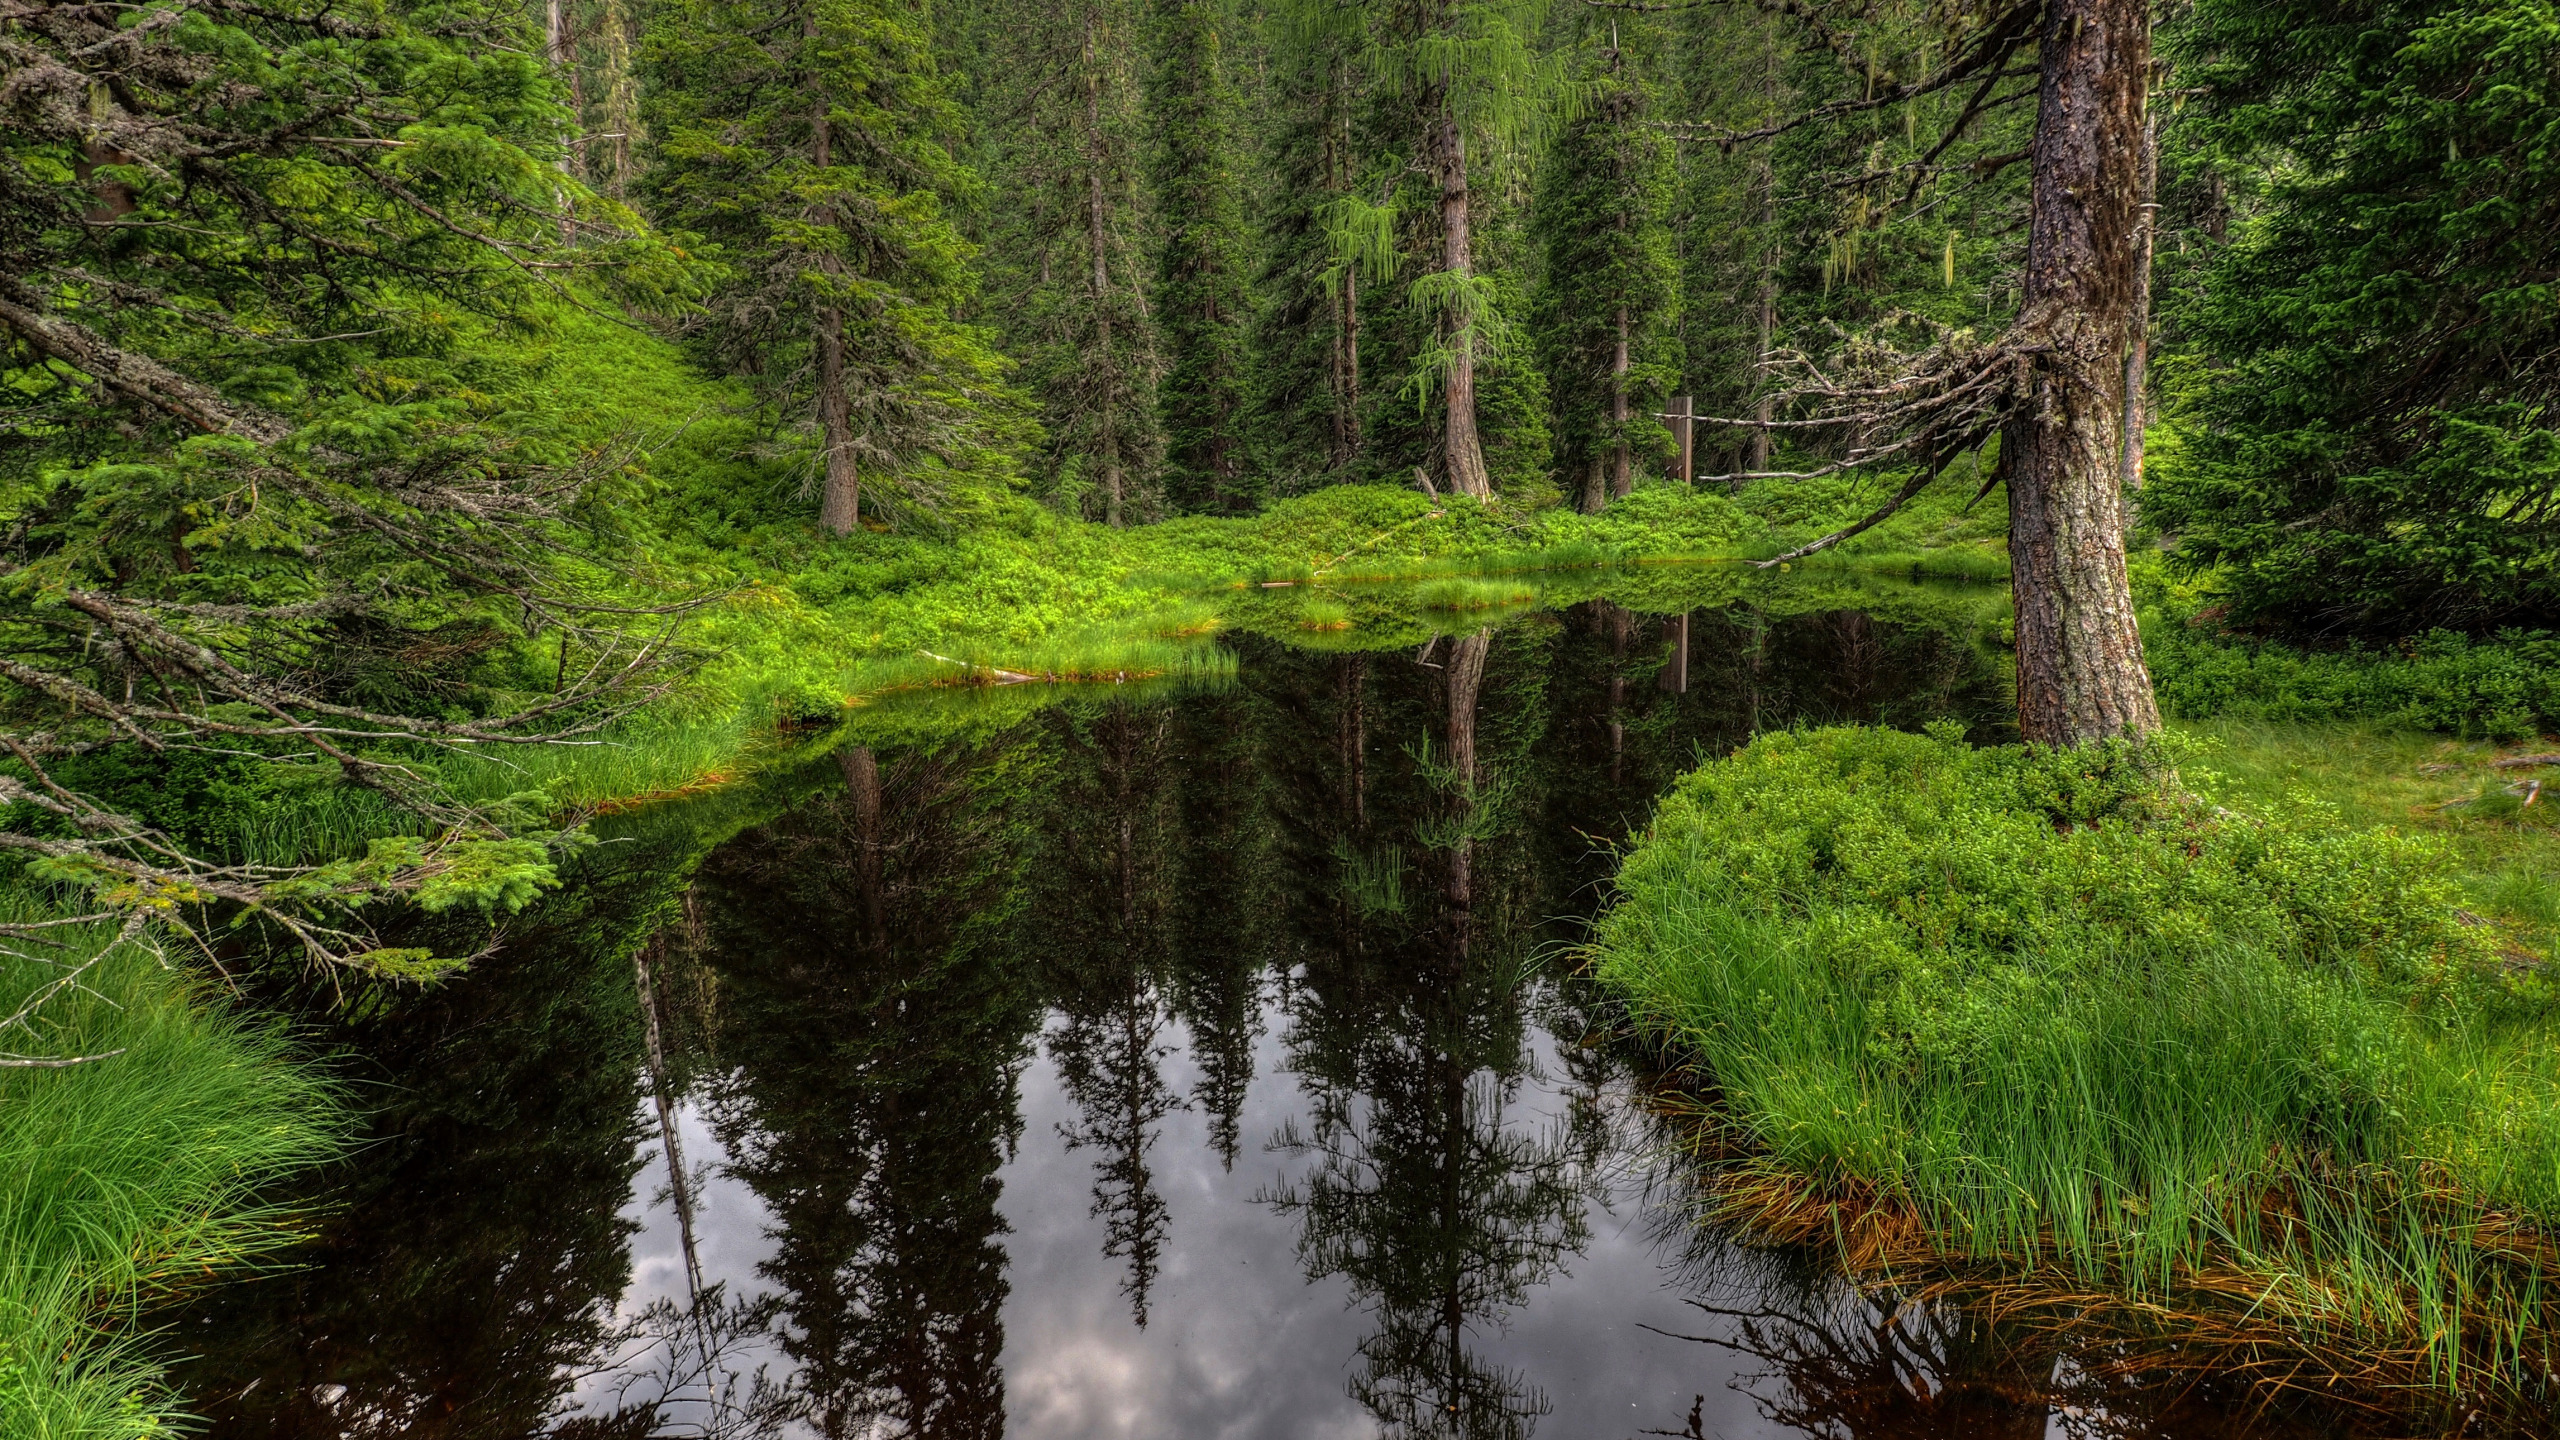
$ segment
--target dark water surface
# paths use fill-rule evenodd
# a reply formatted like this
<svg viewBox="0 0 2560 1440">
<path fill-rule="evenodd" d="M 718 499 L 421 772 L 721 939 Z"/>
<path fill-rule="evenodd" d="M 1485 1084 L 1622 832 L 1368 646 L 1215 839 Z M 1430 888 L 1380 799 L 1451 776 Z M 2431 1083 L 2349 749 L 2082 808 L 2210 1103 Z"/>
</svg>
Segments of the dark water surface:
<svg viewBox="0 0 2560 1440">
<path fill-rule="evenodd" d="M 375 1142 L 321 1188 L 304 1268 L 207 1292 L 166 1317 L 192 1400 L 218 1437 L 529 1436 L 1305 1437 L 1984 1436 L 2324 1433 L 2205 1390 L 2100 1378 L 2104 1359 L 1964 1315 L 1846 1291 L 1804 1259 L 1722 1245 L 1691 1224 L 1676 1129 L 1645 1102 L 1653 1081 L 1560 954 L 1599 900 L 1608 853 L 1680 771 L 1770 725 L 1953 718 L 1994 739 L 2006 715 L 1997 654 L 1963 628 L 1848 610 L 1643 616 L 1600 603 L 1386 653 L 1320 653 L 1242 637 L 1237 681 L 1187 694 L 1019 698 L 863 716 L 855 741 L 754 794 L 622 822 L 589 870 L 459 985 L 313 1026 L 378 1119 Z"/>
</svg>

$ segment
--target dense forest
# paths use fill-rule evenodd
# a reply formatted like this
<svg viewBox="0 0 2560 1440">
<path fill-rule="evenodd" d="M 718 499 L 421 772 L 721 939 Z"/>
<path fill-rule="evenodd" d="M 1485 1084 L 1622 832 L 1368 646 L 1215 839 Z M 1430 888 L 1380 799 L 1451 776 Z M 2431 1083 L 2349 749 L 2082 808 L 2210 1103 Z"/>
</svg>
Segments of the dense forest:
<svg viewBox="0 0 2560 1440">
<path fill-rule="evenodd" d="M 2176 725 L 2236 717 L 2392 726 L 2514 743 L 2560 728 L 2560 291 L 2560 6 L 2531 0 L 550 0 L 0 0 L 0 1081 L 0 1156 L 33 1156 L 0 1191 L 0 1246 L 60 1258 L 0 1266 L 0 1415 L 139 1416 L 129 1356 L 84 1350 L 84 1316 L 171 1273 L 287 1243 L 250 1197 L 346 1142 L 344 1107 L 240 997 L 244 977 L 292 973 L 359 1016 L 468 976 L 527 910 L 570 905 L 602 816 L 712 794 L 896 690 L 1233 674 L 1220 627 L 1465 658 L 1503 607 L 1600 603 L 1674 616 L 1685 677 L 1692 611 L 1824 566 L 2007 585 L 1996 620 L 1964 600 L 1945 624 L 2004 667 L 2017 764 L 1877 749 L 2031 831 L 2216 822 L 2183 808 Z M 2366 962 L 2508 968 L 2470 1015 L 2539 1013 L 2541 928 L 2501 961 L 2449 920 L 2356 912 Z M 2185 853 L 2258 899 L 2179 920 L 2328 956 L 2339 942 L 2309 900 L 2204 844 Z M 1777 841 L 1703 817 L 1751 768 L 1870 764 L 1817 746 L 1707 767 L 1669 813 L 1740 853 Z M 118 1112 L 155 1117 L 110 1145 L 140 1174 L 113 1227 L 63 1223 Z M 1901 972 L 1884 989 L 1916 1013 L 1957 1000 Z M 1672 561 L 1730 567 L 1712 586 L 1643 572 Z M 2560 906 L 2501 899 L 2484 931 Z M 1467 745 L 1452 784 L 1492 787 Z"/>
</svg>

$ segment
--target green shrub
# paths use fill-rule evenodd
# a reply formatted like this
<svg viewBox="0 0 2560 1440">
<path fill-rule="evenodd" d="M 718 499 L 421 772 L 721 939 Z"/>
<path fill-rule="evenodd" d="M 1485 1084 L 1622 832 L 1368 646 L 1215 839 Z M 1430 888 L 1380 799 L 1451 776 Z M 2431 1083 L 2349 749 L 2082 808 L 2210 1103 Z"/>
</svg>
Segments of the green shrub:
<svg viewBox="0 0 2560 1440">
<path fill-rule="evenodd" d="M 2272 818 L 2213 817 L 2162 789 L 2171 758 L 2160 743 L 2069 752 L 1968 747 L 1949 726 L 1935 735 L 1852 728 L 1773 734 L 1684 778 L 1663 805 L 1647 845 L 1630 857 L 1620 883 L 1631 891 L 1712 875 L 1725 902 L 1753 915 L 1799 921 L 1824 931 L 1836 962 L 1855 974 L 1900 1044 L 1946 1045 L 1975 988 L 2064 978 L 2100 956 L 2134 952 L 2196 954 L 2241 943 L 2436 991 L 2473 976 L 2487 943 L 2455 919 L 2460 885 L 2436 842 L 2387 832 L 2343 830 L 2314 807 Z"/>
<path fill-rule="evenodd" d="M 2485 640 L 2434 630 L 2389 649 L 2359 648 L 2319 651 L 2216 635 L 2174 614 L 2153 614 L 2145 625 L 2145 652 L 2164 713 L 2180 718 L 2217 717 L 2311 722 L 2357 719 L 2510 742 L 2560 727 L 2560 633 L 2507 631 Z"/>
</svg>

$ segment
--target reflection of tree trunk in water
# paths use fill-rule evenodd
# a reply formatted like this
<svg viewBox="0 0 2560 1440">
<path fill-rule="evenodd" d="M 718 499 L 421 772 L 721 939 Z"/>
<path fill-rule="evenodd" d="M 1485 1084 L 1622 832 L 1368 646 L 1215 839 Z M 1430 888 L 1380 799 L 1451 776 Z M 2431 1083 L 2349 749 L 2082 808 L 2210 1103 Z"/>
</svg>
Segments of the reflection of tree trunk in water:
<svg viewBox="0 0 2560 1440">
<path fill-rule="evenodd" d="M 1607 687 L 1607 729 L 1610 750 L 1609 781 L 1613 788 L 1623 783 L 1624 726 L 1621 715 L 1625 691 L 1623 668 L 1631 637 L 1631 613 L 1612 603 L 1603 601 L 1604 626 L 1610 643 L 1611 663 Z"/>
<path fill-rule="evenodd" d="M 1452 768 L 1460 784 L 1461 818 L 1471 818 L 1476 801 L 1477 775 L 1475 741 L 1478 696 L 1490 640 L 1489 630 L 1453 642 L 1446 670 L 1448 685 L 1448 729 Z M 1472 838 L 1460 838 L 1453 852 L 1449 891 L 1463 945 L 1468 911 L 1472 902 Z"/>
<path fill-rule="evenodd" d="M 1870 696 L 1875 693 L 1883 653 L 1869 616 L 1861 611 L 1834 612 L 1832 626 L 1839 645 L 1839 675 L 1843 684 L 1842 707 L 1845 717 L 1863 722 L 1869 718 L 1862 713 Z"/>
<path fill-rule="evenodd" d="M 1670 646 L 1667 663 L 1658 681 L 1658 688 L 1667 694 L 1684 695 L 1688 687 L 1690 626 L 1690 615 L 1684 612 L 1665 623 L 1664 628 Z"/>
<path fill-rule="evenodd" d="M 1439 1163 L 1441 1187 L 1441 1233 L 1452 1237 L 1466 1234 L 1461 1173 L 1469 1139 L 1465 1115 L 1465 1075 L 1454 1056 L 1442 1051 L 1434 1057 L 1442 1072 L 1443 1133 Z M 1464 1308 L 1462 1291 L 1463 1253 L 1454 1250 L 1444 1263 L 1447 1267 L 1442 1296 L 1442 1323 L 1447 1332 L 1448 1379 L 1444 1392 L 1453 1413 L 1466 1389 L 1463 1341 Z M 1451 1414 L 1456 1433 L 1466 1434 L 1464 1416 Z M 1450 997 L 1443 1002 L 1454 1008 L 1455 973 L 1449 980 Z M 1463 965 L 1463 950 L 1452 959 Z"/>
<path fill-rule="evenodd" d="M 1761 729 L 1762 678 L 1767 654 L 1767 624 L 1764 616 L 1755 609 L 1750 612 L 1751 645 L 1747 665 L 1747 709 L 1744 734 L 1746 742 Z"/>
<path fill-rule="evenodd" d="M 1354 654 L 1343 658 L 1339 667 L 1338 746 L 1343 788 L 1342 808 L 1356 830 L 1365 830 L 1365 683 L 1368 657 Z"/>
<path fill-rule="evenodd" d="M 1147 1327 L 1149 1297 L 1156 1265 L 1156 1246 L 1146 1231 L 1151 1185 L 1146 1152 L 1151 1119 L 1146 1080 L 1154 1078 L 1155 1005 L 1146 990 L 1138 965 L 1127 966 L 1128 983 L 1121 1007 L 1122 1074 L 1126 1077 L 1121 1096 L 1121 1162 L 1131 1181 L 1133 1209 L 1137 1211 L 1137 1226 L 1130 1245 L 1130 1293 L 1135 1324 L 1141 1331 Z"/>
<path fill-rule="evenodd" d="M 1109 724 L 1114 808 L 1117 820 L 1117 847 L 1116 866 L 1123 924 L 1133 922 L 1135 914 L 1135 857 L 1133 773 L 1136 765 L 1136 742 L 1130 717 L 1125 709 L 1114 709 Z"/>
<path fill-rule="evenodd" d="M 661 937 L 654 937 L 634 951 L 635 982 L 642 1019 L 652 1096 L 669 1173 L 670 1189 L 679 1224 L 680 1240 L 686 1271 L 689 1301 L 698 1305 L 704 1286 L 696 1242 L 692 1198 L 669 1093 L 659 1008 L 651 976 L 650 955 Z"/>
<path fill-rule="evenodd" d="M 857 884 L 863 903 L 866 929 L 865 942 L 875 953 L 885 951 L 887 942 L 881 874 L 882 816 L 882 788 L 875 756 L 868 746 L 851 746 L 836 753 L 853 804 L 858 843 Z"/>
</svg>

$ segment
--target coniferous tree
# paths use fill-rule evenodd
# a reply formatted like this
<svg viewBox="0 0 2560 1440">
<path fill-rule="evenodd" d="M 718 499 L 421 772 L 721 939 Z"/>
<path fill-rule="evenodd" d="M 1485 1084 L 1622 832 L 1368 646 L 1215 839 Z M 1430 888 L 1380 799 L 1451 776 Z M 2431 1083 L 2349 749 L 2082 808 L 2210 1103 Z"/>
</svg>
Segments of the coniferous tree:
<svg viewBox="0 0 2560 1440">
<path fill-rule="evenodd" d="M 1167 365 L 1159 393 L 1165 448 L 1164 489 L 1172 510 L 1220 514 L 1251 508 L 1256 497 L 1248 471 L 1246 341 L 1252 314 L 1240 155 L 1241 99 L 1230 72 L 1230 41 L 1237 27 L 1231 0 L 1158 0 L 1151 35 L 1155 63 L 1148 109 L 1155 142 L 1153 196 L 1157 221 L 1156 315 Z"/>
<path fill-rule="evenodd" d="M 1003 410 L 1002 361 L 979 330 L 957 318 L 976 292 L 973 251 L 946 215 L 946 198 L 967 195 L 978 183 L 949 150 L 959 121 L 932 60 L 930 16 L 880 0 L 683 0 L 660 12 L 647 41 L 655 154 L 646 190 L 663 222 L 711 239 L 731 270 L 696 327 L 719 364 L 750 379 L 782 414 L 809 414 L 817 432 L 823 525 L 842 536 L 858 525 L 867 473 L 874 510 L 936 506 L 961 474 L 990 469 L 993 417 Z"/>
<path fill-rule="evenodd" d="M 2241 618 L 2299 629 L 2394 637 L 2435 626 L 2465 629 L 2560 622 L 2560 345 L 2549 287 L 2555 227 L 2560 227 L 2560 159 L 2548 144 L 2560 107 L 2549 82 L 2560 55 L 2551 6 L 2498 0 L 2359 0 L 2358 4 L 2217 4 L 2200 5 L 2178 35 L 2178 55 L 2203 98 L 2178 147 L 2189 166 L 2271 171 L 2263 209 L 2175 295 L 2166 312 L 2187 352 L 2169 366 L 2181 440 L 2143 499 L 2149 517 L 2178 531 L 2177 562 L 2218 580 Z"/>
<path fill-rule="evenodd" d="M 1383 181 L 1389 200 L 1372 204 L 1356 189 L 1330 208 L 1337 255 L 1374 271 L 1403 273 L 1403 302 L 1415 313 L 1408 341 L 1412 358 L 1399 389 L 1437 409 L 1436 460 L 1450 490 L 1484 499 L 1495 493 L 1479 406 L 1479 373 L 1510 350 L 1510 320 L 1520 307 L 1516 284 L 1479 261 L 1495 192 L 1481 184 L 1542 126 L 1553 71 L 1532 49 L 1536 5 L 1515 0 L 1371 0 L 1319 23 L 1356 28 L 1360 57 L 1377 108 L 1364 185 Z M 1511 356 L 1511 387 L 1505 416 L 1535 433 L 1536 469 L 1545 469 L 1543 416 L 1517 413 L 1525 393 L 1540 390 L 1520 356 Z M 1416 172 L 1421 184 L 1402 183 Z"/>
<path fill-rule="evenodd" d="M 1547 271 L 1539 325 L 1558 423 L 1559 459 L 1567 480 L 1582 476 L 1581 507 L 1590 512 L 1631 491 L 1637 467 L 1669 452 L 1671 437 L 1656 416 L 1678 379 L 1678 266 L 1669 219 L 1676 187 L 1669 142 L 1649 121 L 1650 87 L 1640 71 L 1649 57 L 1621 47 L 1617 25 L 1609 25 L 1586 78 L 1587 110 L 1563 127 L 1542 175 L 1537 221 Z M 1649 24 L 1637 33 L 1647 51 L 1653 38 Z"/>
<path fill-rule="evenodd" d="M 1114 527 L 1150 505 L 1162 448 L 1157 409 L 1161 352 L 1147 293 L 1145 217 L 1140 179 L 1145 157 L 1139 80 L 1140 0 L 1020 0 L 987 16 L 999 28 L 990 40 L 998 75 L 987 100 L 998 112 L 985 118 L 991 163 L 1007 201 L 997 209 L 990 244 L 1000 274 L 995 286 L 1009 341 L 1039 399 L 1049 438 L 1050 497 L 1074 510 L 1096 509 Z"/>
<path fill-rule="evenodd" d="M 1262 230 L 1265 259 L 1260 286 L 1264 303 L 1254 336 L 1256 421 L 1263 473 L 1273 485 L 1301 486 L 1346 473 L 1362 453 L 1362 281 L 1360 269 L 1337 258 L 1327 226 L 1331 208 L 1350 192 L 1362 168 L 1352 122 L 1361 91 L 1352 34 L 1339 26 L 1291 23 L 1280 26 L 1273 48 L 1272 122 L 1262 164 L 1268 196 Z"/>
</svg>

